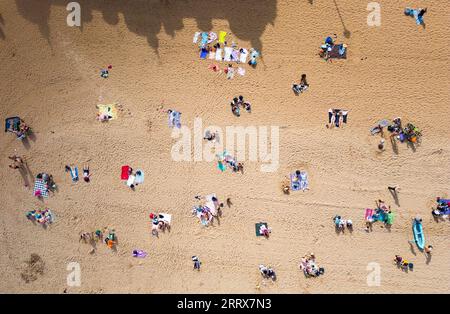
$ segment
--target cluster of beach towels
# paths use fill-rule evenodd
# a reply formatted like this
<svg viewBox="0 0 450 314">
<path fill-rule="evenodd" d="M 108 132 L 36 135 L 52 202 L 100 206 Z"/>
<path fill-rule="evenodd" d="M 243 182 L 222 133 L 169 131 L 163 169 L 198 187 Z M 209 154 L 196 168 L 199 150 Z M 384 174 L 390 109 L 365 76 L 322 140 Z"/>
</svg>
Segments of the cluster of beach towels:
<svg viewBox="0 0 450 314">
<path fill-rule="evenodd" d="M 35 221 L 44 226 L 46 226 L 54 222 L 55 220 L 54 214 L 53 214 L 49 208 L 46 208 L 42 210 L 40 209 L 36 210 L 32 210 L 28 212 L 27 211 L 26 217 L 30 220 L 34 222 Z"/>
<path fill-rule="evenodd" d="M 323 267 L 319 267 L 316 262 L 314 254 L 310 254 L 305 256 L 301 259 L 301 261 L 299 267 L 304 273 L 305 277 L 317 277 L 324 274 L 325 269 Z"/>
<path fill-rule="evenodd" d="M 290 185 L 290 187 L 292 191 L 297 191 L 301 190 L 304 191 L 309 189 L 309 183 L 308 176 L 306 171 L 302 171 L 298 170 L 290 174 L 291 187 Z"/>
<path fill-rule="evenodd" d="M 209 194 L 203 198 L 201 204 L 193 207 L 192 215 L 195 215 L 203 226 L 207 226 L 212 223 L 214 217 L 217 217 L 221 206 L 215 194 Z"/>
<path fill-rule="evenodd" d="M 374 209 L 366 208 L 365 213 L 365 221 L 371 223 L 378 221 L 384 222 L 385 224 L 392 225 L 393 223 L 394 218 L 394 214 L 392 212 L 382 208 L 378 208 Z"/>
<path fill-rule="evenodd" d="M 200 51 L 200 59 L 208 59 L 220 62 L 226 62 L 229 64 L 224 69 L 228 79 L 232 79 L 234 76 L 234 69 L 230 63 L 234 62 L 238 64 L 243 64 L 247 63 L 254 67 L 257 65 L 257 58 L 260 57 L 260 53 L 255 49 L 238 48 L 234 42 L 229 46 L 226 37 L 230 34 L 224 31 L 220 31 L 218 36 L 215 32 L 195 32 L 193 39 L 193 43 L 198 44 Z M 209 66 L 209 68 L 216 72 L 220 72 L 220 66 L 216 64 Z M 242 76 L 245 75 L 245 69 L 241 67 L 238 67 L 236 72 Z"/>
<path fill-rule="evenodd" d="M 136 186 L 143 183 L 144 181 L 144 171 L 139 169 L 135 171 L 137 172 L 133 172 L 133 170 L 130 166 L 126 165 L 123 165 L 121 169 L 121 180 L 122 180 L 126 181 L 126 185 L 133 189 Z"/>
<path fill-rule="evenodd" d="M 150 216 L 149 216 L 152 222 L 152 235 L 158 236 L 159 231 L 165 231 L 166 228 L 170 228 L 172 220 L 172 215 L 164 213 L 161 213 L 157 214 L 151 213 Z"/>
<path fill-rule="evenodd" d="M 397 139 L 402 143 L 406 141 L 413 143 L 418 143 L 422 135 L 422 133 L 420 129 L 410 122 L 403 126 L 401 118 L 397 117 L 390 122 L 389 120 L 385 119 L 380 120 L 377 124 L 370 129 L 370 134 L 374 135 L 382 132 L 383 128 L 387 127 L 387 129 L 391 134 L 391 135 Z"/>
</svg>

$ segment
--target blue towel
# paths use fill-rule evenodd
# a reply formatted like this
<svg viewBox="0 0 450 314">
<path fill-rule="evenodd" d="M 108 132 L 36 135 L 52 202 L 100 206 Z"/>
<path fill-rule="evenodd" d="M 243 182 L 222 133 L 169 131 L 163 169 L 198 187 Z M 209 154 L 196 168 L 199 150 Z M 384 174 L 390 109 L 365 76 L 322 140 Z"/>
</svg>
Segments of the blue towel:
<svg viewBox="0 0 450 314">
<path fill-rule="evenodd" d="M 200 58 L 202 59 L 206 59 L 206 58 L 208 54 L 208 52 L 206 48 L 202 48 L 201 52 L 200 53 Z"/>
<path fill-rule="evenodd" d="M 71 168 L 70 175 L 71 173 L 72 181 L 74 182 L 78 181 L 79 178 L 78 173 L 78 169 L 76 166 L 75 168 Z"/>
</svg>

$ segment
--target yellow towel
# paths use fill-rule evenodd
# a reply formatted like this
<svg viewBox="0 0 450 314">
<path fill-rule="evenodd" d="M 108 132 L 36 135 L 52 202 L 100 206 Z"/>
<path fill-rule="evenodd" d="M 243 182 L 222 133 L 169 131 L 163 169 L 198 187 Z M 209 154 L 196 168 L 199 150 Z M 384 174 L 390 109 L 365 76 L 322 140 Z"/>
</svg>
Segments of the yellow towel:
<svg viewBox="0 0 450 314">
<path fill-rule="evenodd" d="M 220 31 L 219 35 L 219 39 L 218 41 L 223 44 L 225 41 L 225 37 L 226 39 L 227 32 L 223 31 Z"/>
<path fill-rule="evenodd" d="M 99 111 L 99 114 L 103 114 L 108 115 L 112 117 L 112 119 L 117 119 L 118 115 L 117 111 L 116 104 L 98 104 L 97 107 Z"/>
</svg>

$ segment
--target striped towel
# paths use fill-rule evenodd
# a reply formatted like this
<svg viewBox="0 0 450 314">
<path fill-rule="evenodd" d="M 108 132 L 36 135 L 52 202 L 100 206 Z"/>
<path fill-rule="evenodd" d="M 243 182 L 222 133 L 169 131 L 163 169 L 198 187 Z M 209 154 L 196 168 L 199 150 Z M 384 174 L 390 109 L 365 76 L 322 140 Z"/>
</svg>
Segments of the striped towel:
<svg viewBox="0 0 450 314">
<path fill-rule="evenodd" d="M 36 192 L 39 191 L 40 191 L 41 196 L 47 198 L 48 196 L 48 190 L 44 181 L 40 179 L 36 179 L 33 191 L 33 195 L 36 195 Z"/>
</svg>

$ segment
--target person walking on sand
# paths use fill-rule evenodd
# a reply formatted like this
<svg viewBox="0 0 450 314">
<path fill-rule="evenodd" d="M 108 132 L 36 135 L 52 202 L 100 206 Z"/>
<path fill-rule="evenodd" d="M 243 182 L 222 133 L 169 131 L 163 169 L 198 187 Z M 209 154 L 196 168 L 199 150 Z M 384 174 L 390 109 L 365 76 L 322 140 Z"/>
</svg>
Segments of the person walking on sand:
<svg viewBox="0 0 450 314">
<path fill-rule="evenodd" d="M 429 246 L 426 246 L 424 250 L 427 255 L 430 256 L 431 256 L 432 250 L 433 249 L 432 245 L 427 245 Z"/>
</svg>

